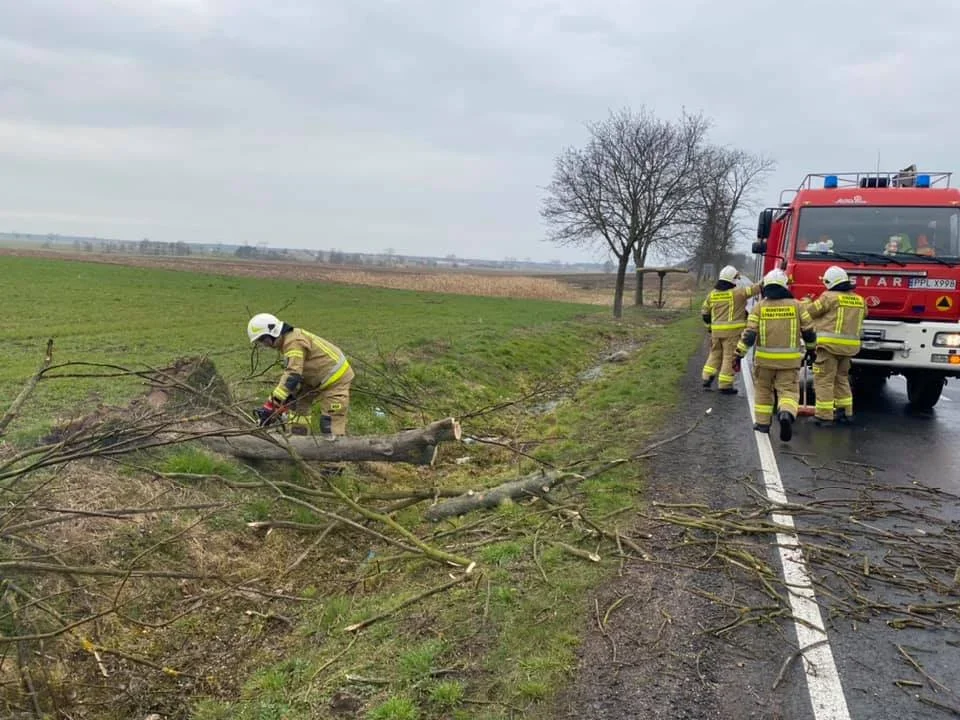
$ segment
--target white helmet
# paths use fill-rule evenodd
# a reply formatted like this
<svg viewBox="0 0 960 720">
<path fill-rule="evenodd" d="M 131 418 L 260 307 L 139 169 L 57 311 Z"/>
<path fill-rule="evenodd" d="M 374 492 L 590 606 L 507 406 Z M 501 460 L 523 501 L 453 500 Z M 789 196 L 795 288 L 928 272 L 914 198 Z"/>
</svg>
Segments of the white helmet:
<svg viewBox="0 0 960 720">
<path fill-rule="evenodd" d="M 283 323 L 274 315 L 267 313 L 259 313 L 252 317 L 248 323 L 247 328 L 247 333 L 251 343 L 255 342 L 264 335 L 268 335 L 275 338 L 280 336 Z"/>
<path fill-rule="evenodd" d="M 719 275 L 719 280 L 732 283 L 736 282 L 739 273 L 735 267 L 731 265 L 727 265 L 720 270 Z"/>
<path fill-rule="evenodd" d="M 772 285 L 778 285 L 787 288 L 788 282 L 788 278 L 785 272 L 779 268 L 775 268 L 766 274 L 763 279 L 763 286 Z"/>
<path fill-rule="evenodd" d="M 827 289 L 831 289 L 841 283 L 849 282 L 849 277 L 845 270 L 838 266 L 830 266 L 824 273 L 822 280 Z"/>
</svg>

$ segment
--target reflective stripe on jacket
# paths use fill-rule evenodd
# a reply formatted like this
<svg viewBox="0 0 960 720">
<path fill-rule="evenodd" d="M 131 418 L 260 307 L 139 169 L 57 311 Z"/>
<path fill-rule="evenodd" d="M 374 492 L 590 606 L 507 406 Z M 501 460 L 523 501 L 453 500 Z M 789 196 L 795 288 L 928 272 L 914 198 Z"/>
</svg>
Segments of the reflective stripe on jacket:
<svg viewBox="0 0 960 720">
<path fill-rule="evenodd" d="M 290 377 L 297 375 L 301 376 L 301 386 L 313 389 L 323 389 L 332 385 L 344 376 L 350 368 L 349 362 L 341 349 L 317 335 L 296 327 L 280 337 L 279 349 L 284 367 L 284 372 L 273 392 L 274 397 L 285 402 L 292 392 L 288 385 Z"/>
<path fill-rule="evenodd" d="M 868 314 L 868 309 L 862 297 L 852 291 L 841 292 L 826 290 L 816 300 L 804 304 L 814 321 L 817 332 L 817 344 L 835 355 L 842 356 L 854 356 L 860 351 L 863 322 Z"/>
<path fill-rule="evenodd" d="M 750 345 L 756 344 L 754 357 L 756 366 L 781 369 L 799 368 L 805 353 L 805 346 L 810 347 L 810 343 L 804 341 L 804 335 L 808 335 L 812 341 L 813 319 L 795 298 L 774 299 L 764 298 L 759 301 L 748 316 L 746 327 L 738 347 L 738 354 L 745 354 Z"/>
<path fill-rule="evenodd" d="M 756 284 L 745 287 L 735 287 L 728 290 L 712 290 L 702 303 L 701 312 L 704 318 L 710 316 L 710 332 L 717 337 L 730 337 L 737 336 L 746 326 L 746 303 L 749 298 L 760 292 L 761 285 Z"/>
</svg>

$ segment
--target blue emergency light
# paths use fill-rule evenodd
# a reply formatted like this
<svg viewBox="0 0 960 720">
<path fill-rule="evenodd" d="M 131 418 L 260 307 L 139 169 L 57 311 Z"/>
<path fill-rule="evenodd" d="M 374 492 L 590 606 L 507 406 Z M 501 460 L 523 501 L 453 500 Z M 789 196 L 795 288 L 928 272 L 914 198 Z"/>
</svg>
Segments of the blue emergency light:
<svg viewBox="0 0 960 720">
<path fill-rule="evenodd" d="M 916 176 L 916 188 L 929 188 L 931 181 L 930 175 L 926 174 L 922 174 Z"/>
<path fill-rule="evenodd" d="M 838 177 L 834 175 L 830 175 L 824 177 L 824 189 L 836 189 L 838 186 Z"/>
</svg>

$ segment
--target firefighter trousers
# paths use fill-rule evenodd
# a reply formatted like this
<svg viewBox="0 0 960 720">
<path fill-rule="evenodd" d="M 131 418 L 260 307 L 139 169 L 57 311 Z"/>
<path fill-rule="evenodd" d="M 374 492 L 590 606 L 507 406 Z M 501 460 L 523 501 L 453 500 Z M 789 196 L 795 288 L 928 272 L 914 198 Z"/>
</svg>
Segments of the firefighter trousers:
<svg viewBox="0 0 960 720">
<path fill-rule="evenodd" d="M 839 356 L 822 347 L 818 347 L 813 369 L 815 400 L 815 418 L 832 421 L 835 416 L 835 410 L 844 409 L 848 417 L 853 416 L 853 400 L 849 377 L 851 358 L 847 356 Z"/>
<path fill-rule="evenodd" d="M 722 389 L 733 387 L 735 376 L 733 368 L 733 363 L 739 336 L 735 335 L 728 337 L 719 337 L 711 334 L 711 344 L 710 353 L 702 370 L 702 379 L 706 381 L 717 375 L 719 370 L 718 387 Z"/>
<path fill-rule="evenodd" d="M 755 393 L 754 402 L 754 410 L 755 422 L 760 425 L 769 425 L 774 411 L 774 391 L 777 397 L 776 412 L 787 411 L 796 419 L 799 407 L 799 368 L 784 369 L 780 368 L 758 367 L 754 364 L 753 375 Z"/>
<path fill-rule="evenodd" d="M 320 419 L 319 424 L 321 434 L 346 435 L 348 414 L 350 401 L 350 387 L 355 375 L 351 367 L 337 382 L 323 389 L 308 389 L 299 396 L 295 402 L 289 420 L 295 434 L 313 434 L 314 423 L 312 418 L 316 405 L 320 406 Z"/>
</svg>

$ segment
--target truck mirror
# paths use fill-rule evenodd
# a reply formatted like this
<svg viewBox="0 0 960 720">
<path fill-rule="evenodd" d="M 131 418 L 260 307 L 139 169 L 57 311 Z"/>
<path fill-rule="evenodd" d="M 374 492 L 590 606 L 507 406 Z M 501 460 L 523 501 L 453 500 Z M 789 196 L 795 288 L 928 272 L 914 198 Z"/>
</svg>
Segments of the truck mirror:
<svg viewBox="0 0 960 720">
<path fill-rule="evenodd" d="M 767 208 L 761 212 L 758 219 L 757 234 L 758 240 L 764 240 L 769 238 L 772 223 L 773 209 Z"/>
<path fill-rule="evenodd" d="M 766 252 L 766 248 L 767 244 L 765 240 L 759 240 L 753 242 L 752 247 L 752 252 L 755 254 L 763 254 Z"/>
</svg>

